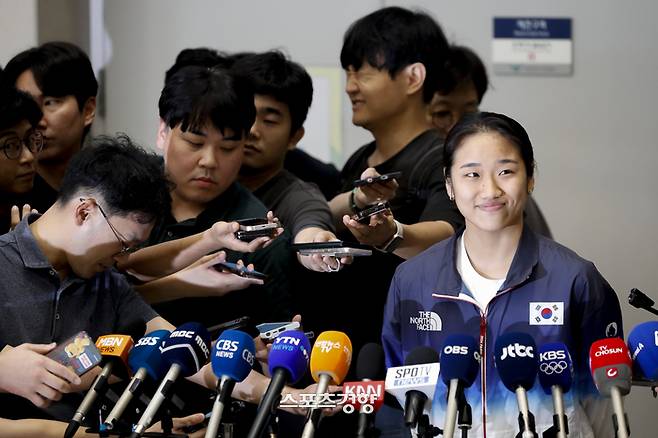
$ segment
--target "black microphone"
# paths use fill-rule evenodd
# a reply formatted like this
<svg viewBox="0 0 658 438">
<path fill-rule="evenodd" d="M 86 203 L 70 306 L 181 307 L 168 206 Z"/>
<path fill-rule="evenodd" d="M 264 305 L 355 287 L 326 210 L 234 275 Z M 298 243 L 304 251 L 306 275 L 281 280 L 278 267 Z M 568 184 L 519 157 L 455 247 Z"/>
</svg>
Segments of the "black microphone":
<svg viewBox="0 0 658 438">
<path fill-rule="evenodd" d="M 383 380 L 385 377 L 384 352 L 382 347 L 376 343 L 368 343 L 361 348 L 358 355 L 356 365 L 356 376 L 358 380 L 364 381 Z M 364 438 L 368 436 L 378 435 L 374 426 L 374 412 L 369 414 L 364 412 L 363 406 L 360 408 L 357 432 L 357 438 Z"/>
<path fill-rule="evenodd" d="M 629 303 L 636 308 L 643 309 L 655 315 L 658 315 L 658 310 L 654 309 L 654 301 L 645 294 L 636 288 L 632 288 L 630 292 L 628 297 Z"/>
</svg>

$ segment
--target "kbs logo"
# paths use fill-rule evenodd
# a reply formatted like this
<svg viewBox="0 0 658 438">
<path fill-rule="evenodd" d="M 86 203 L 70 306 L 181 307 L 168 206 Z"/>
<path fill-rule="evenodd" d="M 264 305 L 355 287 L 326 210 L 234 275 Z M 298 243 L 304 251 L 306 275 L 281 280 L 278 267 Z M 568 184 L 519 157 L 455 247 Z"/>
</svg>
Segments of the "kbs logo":
<svg viewBox="0 0 658 438">
<path fill-rule="evenodd" d="M 566 352 L 563 350 L 551 350 L 553 351 L 548 351 L 541 353 L 540 352 L 539 359 L 541 361 L 549 361 L 562 360 L 566 359 Z"/>
<path fill-rule="evenodd" d="M 511 344 L 503 348 L 503 352 L 500 360 L 504 360 L 509 357 L 511 358 L 524 357 L 534 358 L 533 347 L 529 346 L 522 345 L 518 343 L 514 343 L 516 344 Z"/>
<path fill-rule="evenodd" d="M 437 331 L 437 332 L 442 330 L 442 321 L 440 317 L 437 313 L 430 311 L 419 311 L 419 316 L 415 317 L 411 316 L 409 319 L 409 324 L 415 324 L 418 331 Z"/>
</svg>

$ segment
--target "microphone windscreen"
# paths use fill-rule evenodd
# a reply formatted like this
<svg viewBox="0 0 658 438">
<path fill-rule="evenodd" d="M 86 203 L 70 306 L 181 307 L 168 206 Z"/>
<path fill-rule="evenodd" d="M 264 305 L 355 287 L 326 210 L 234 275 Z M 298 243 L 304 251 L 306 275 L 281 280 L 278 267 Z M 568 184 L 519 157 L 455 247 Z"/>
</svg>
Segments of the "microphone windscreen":
<svg viewBox="0 0 658 438">
<path fill-rule="evenodd" d="M 405 360 L 405 366 L 422 364 L 433 363 L 439 362 L 440 357 L 439 353 L 435 350 L 429 347 L 425 346 L 419 346 L 410 351 Z"/>
<path fill-rule="evenodd" d="M 546 394 L 552 395 L 552 386 L 556 385 L 561 388 L 563 393 L 568 393 L 572 384 L 574 370 L 572 360 L 566 345 L 557 341 L 556 343 L 548 343 L 541 346 L 539 350 L 539 364 L 538 375 L 540 384 Z"/>
<path fill-rule="evenodd" d="M 236 382 L 240 382 L 244 380 L 250 372 L 254 363 L 255 353 L 255 344 L 253 339 L 247 334 L 241 331 L 232 329 L 224 331 L 216 342 L 213 351 L 211 361 L 213 372 L 218 378 L 227 377 Z"/>
<path fill-rule="evenodd" d="M 331 384 L 338 385 L 343 381 L 350 367 L 352 355 L 352 347 L 350 339 L 345 333 L 337 331 L 325 331 L 318 336 L 314 344 L 311 352 L 310 365 L 311 375 L 317 383 L 320 379 L 320 375 L 325 374 L 331 376 Z"/>
<path fill-rule="evenodd" d="M 180 366 L 180 374 L 184 377 L 189 377 L 197 372 L 208 362 L 210 354 L 209 346 L 210 340 L 210 335 L 204 326 L 198 323 L 190 322 L 177 327 L 164 341 L 162 349 L 162 356 L 166 367 L 176 364 Z"/>
<path fill-rule="evenodd" d="M 159 380 L 163 377 L 166 371 L 164 366 L 160 349 L 164 339 L 168 337 L 170 333 L 168 330 L 156 330 L 139 339 L 131 351 L 128 360 L 129 367 L 134 375 L 140 368 L 144 368 L 152 379 Z"/>
<path fill-rule="evenodd" d="M 612 387 L 617 387 L 623 396 L 630 392 L 632 375 L 632 363 L 629 351 L 622 339 L 618 338 L 607 338 L 596 341 L 591 345 L 589 357 L 590 368 L 595 385 L 601 394 L 605 396 L 610 396 Z"/>
<path fill-rule="evenodd" d="M 386 369 L 384 363 L 384 352 L 382 346 L 376 343 L 368 343 L 361 348 L 358 355 L 356 365 L 356 376 L 358 380 L 363 380 L 367 379 L 372 380 L 384 380 Z"/>
<path fill-rule="evenodd" d="M 538 365 L 536 351 L 536 345 L 532 337 L 525 333 L 508 333 L 500 336 L 497 340 L 496 339 L 494 353 L 495 364 L 502 382 L 510 391 L 515 392 L 518 387 L 522 387 L 526 390 L 530 390 L 533 386 L 536 378 Z"/>
<path fill-rule="evenodd" d="M 645 377 L 650 380 L 658 380 L 658 321 L 651 321 L 642 323 L 636 326 L 629 335 L 628 340 L 628 344 L 633 361 Z"/>
<path fill-rule="evenodd" d="M 451 380 L 458 379 L 467 388 L 471 386 L 477 376 L 480 365 L 480 361 L 479 346 L 474 337 L 461 334 L 454 334 L 447 337 L 442 348 L 440 358 L 441 370 L 440 374 L 444 383 L 449 386 Z"/>
<path fill-rule="evenodd" d="M 311 347 L 307 338 L 303 332 L 296 330 L 289 330 L 283 332 L 277 336 L 273 343 L 272 348 L 269 354 L 269 367 L 270 375 L 274 375 L 275 369 L 285 369 L 288 373 L 288 382 L 294 384 L 304 376 L 309 365 Z"/>
</svg>

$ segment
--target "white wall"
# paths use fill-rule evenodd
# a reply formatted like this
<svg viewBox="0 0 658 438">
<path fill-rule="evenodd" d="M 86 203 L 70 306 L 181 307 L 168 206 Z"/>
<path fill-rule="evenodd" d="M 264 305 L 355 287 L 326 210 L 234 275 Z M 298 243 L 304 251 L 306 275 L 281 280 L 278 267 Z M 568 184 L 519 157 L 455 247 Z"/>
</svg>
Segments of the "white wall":
<svg viewBox="0 0 658 438">
<path fill-rule="evenodd" d="M 13 56 L 19 52 L 35 45 L 37 41 L 37 11 L 36 0 L 0 0 L 0 66 L 4 66 Z"/>
<path fill-rule="evenodd" d="M 574 18 L 574 76 L 557 78 L 491 76 L 493 88 L 483 102 L 483 109 L 504 112 L 516 118 L 526 127 L 535 146 L 539 169 L 536 196 L 558 240 L 594 262 L 619 294 L 627 332 L 638 322 L 649 319 L 651 315 L 629 308 L 626 298 L 629 288 L 638 287 L 658 298 L 658 195 L 657 149 L 658 125 L 653 106 L 658 102 L 658 28 L 653 22 L 658 13 L 658 1 L 638 0 L 631 3 L 612 0 L 551 1 L 497 0 L 448 1 L 444 0 L 388 1 L 366 0 L 358 1 L 336 0 L 327 2 L 295 0 L 272 2 L 245 0 L 240 2 L 213 0 L 111 0 L 105 6 L 107 28 L 112 41 L 114 56 L 106 71 L 107 132 L 125 131 L 147 145 L 153 145 L 157 119 L 157 100 L 165 72 L 178 52 L 185 47 L 208 46 L 228 51 L 259 50 L 282 47 L 293 59 L 307 66 L 339 66 L 338 56 L 344 31 L 352 21 L 384 4 L 418 5 L 429 10 L 442 25 L 451 40 L 473 47 L 484 59 L 491 71 L 490 53 L 493 16 L 553 16 Z M 34 1 L 0 0 L 0 64 L 16 52 L 35 43 Z M 655 437 L 651 415 L 658 407 L 648 390 L 635 387 L 627 403 L 634 438 Z M 344 157 L 369 138 L 367 132 L 351 126 L 349 106 L 344 105 Z"/>
</svg>

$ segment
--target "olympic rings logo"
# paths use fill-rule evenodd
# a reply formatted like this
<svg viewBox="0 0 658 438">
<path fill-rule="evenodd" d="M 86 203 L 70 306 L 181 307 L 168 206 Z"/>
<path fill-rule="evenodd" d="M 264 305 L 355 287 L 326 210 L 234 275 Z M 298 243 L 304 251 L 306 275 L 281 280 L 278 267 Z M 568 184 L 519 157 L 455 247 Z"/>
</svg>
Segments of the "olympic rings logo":
<svg viewBox="0 0 658 438">
<path fill-rule="evenodd" d="M 540 371 L 547 375 L 555 374 L 559 374 L 563 372 L 568 368 L 568 364 L 563 360 L 560 361 L 544 362 L 540 364 Z"/>
</svg>

